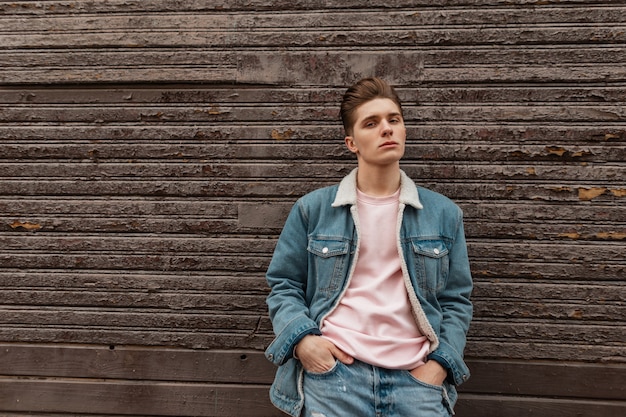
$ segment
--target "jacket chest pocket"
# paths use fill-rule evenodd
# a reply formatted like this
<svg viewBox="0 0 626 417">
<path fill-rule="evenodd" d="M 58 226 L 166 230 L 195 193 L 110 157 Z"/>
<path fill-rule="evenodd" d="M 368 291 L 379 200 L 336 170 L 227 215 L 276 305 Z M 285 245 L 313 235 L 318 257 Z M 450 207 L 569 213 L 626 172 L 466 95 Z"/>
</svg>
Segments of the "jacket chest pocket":
<svg viewBox="0 0 626 417">
<path fill-rule="evenodd" d="M 419 286 L 424 291 L 434 294 L 440 291 L 445 285 L 448 278 L 449 264 L 449 251 L 443 240 L 414 240 L 412 243 L 413 252 L 415 260 L 416 276 Z"/>
<path fill-rule="evenodd" d="M 312 269 L 310 276 L 315 277 L 315 283 L 317 291 L 330 294 L 335 292 L 340 288 L 343 281 L 345 279 L 350 245 L 348 241 L 340 240 L 314 239 L 309 239 L 308 248 L 310 262 L 309 264 Z"/>
</svg>

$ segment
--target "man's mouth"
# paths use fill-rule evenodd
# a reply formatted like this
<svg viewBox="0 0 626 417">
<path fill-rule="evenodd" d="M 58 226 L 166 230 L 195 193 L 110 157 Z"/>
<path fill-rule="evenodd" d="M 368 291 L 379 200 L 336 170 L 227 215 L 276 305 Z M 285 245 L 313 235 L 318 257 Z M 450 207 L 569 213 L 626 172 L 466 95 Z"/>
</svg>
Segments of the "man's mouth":
<svg viewBox="0 0 626 417">
<path fill-rule="evenodd" d="M 388 141 L 384 142 L 384 143 L 379 146 L 381 147 L 397 145 L 397 142 L 393 141 Z"/>
</svg>

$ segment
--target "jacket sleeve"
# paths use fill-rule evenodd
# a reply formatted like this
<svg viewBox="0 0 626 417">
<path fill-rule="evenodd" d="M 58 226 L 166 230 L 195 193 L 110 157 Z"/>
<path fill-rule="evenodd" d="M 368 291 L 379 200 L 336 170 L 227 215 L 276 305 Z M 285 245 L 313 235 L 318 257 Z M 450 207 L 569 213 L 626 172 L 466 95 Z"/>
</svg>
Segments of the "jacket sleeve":
<svg viewBox="0 0 626 417">
<path fill-rule="evenodd" d="M 266 274 L 266 278 L 270 288 L 270 293 L 266 299 L 270 317 L 276 337 L 265 352 L 266 358 L 276 365 L 281 365 L 293 356 L 293 350 L 296 344 L 307 334 L 321 334 L 316 323 L 309 316 L 309 309 L 306 297 L 306 291 L 308 272 L 308 250 L 307 217 L 301 199 L 293 207 L 287 219 L 276 246 L 273 256 Z"/>
<path fill-rule="evenodd" d="M 459 385 L 467 380 L 471 374 L 463 359 L 463 354 L 466 342 L 466 337 L 473 312 L 473 308 L 470 298 L 473 286 L 469 263 L 461 210 L 458 209 L 456 225 L 456 234 L 449 255 L 449 275 L 446 287 L 437 297 L 441 310 L 442 318 L 439 337 L 439 347 L 428 355 L 428 360 L 435 360 L 448 370 L 449 379 L 452 384 Z"/>
</svg>

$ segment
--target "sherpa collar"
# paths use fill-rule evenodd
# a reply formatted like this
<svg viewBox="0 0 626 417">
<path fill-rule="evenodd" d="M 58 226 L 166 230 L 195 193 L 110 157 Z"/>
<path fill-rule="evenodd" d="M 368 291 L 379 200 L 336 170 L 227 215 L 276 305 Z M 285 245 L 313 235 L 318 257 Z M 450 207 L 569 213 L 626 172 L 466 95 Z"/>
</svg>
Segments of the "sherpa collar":
<svg viewBox="0 0 626 417">
<path fill-rule="evenodd" d="M 337 207 L 345 205 L 355 205 L 357 202 L 357 167 L 349 174 L 344 178 L 343 178 L 339 185 L 335 200 L 332 204 L 332 207 Z M 421 204 L 415 183 L 400 169 L 401 180 L 399 202 L 408 205 L 412 206 L 417 209 L 422 209 L 423 205 Z"/>
</svg>

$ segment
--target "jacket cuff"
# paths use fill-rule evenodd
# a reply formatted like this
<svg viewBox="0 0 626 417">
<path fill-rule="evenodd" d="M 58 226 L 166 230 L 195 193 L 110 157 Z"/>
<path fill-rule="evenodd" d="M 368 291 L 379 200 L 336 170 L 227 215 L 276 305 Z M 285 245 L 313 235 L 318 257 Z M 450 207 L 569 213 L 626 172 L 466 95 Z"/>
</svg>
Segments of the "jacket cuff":
<svg viewBox="0 0 626 417">
<path fill-rule="evenodd" d="M 428 360 L 433 360 L 440 364 L 447 371 L 448 375 L 447 380 L 452 384 L 457 386 L 468 380 L 470 376 L 469 368 L 467 366 L 461 358 L 456 359 L 445 350 L 446 343 L 442 343 L 439 348 L 431 353 L 427 357 Z"/>
<path fill-rule="evenodd" d="M 265 352 L 266 358 L 271 362 L 279 366 L 283 364 L 288 360 L 293 357 L 293 351 L 297 343 L 308 334 L 321 334 L 320 330 L 312 320 L 308 319 L 295 319 L 279 335 L 272 342 Z"/>
<path fill-rule="evenodd" d="M 303 334 L 302 335 L 301 337 L 297 338 L 296 339 L 293 344 L 292 354 L 291 357 L 295 358 L 293 359 L 299 360 L 299 359 L 296 355 L 295 351 L 298 344 L 303 338 L 309 335 L 321 336 L 323 334 L 318 329 L 314 329 L 307 333 Z M 285 358 L 289 360 L 289 357 Z"/>
</svg>

